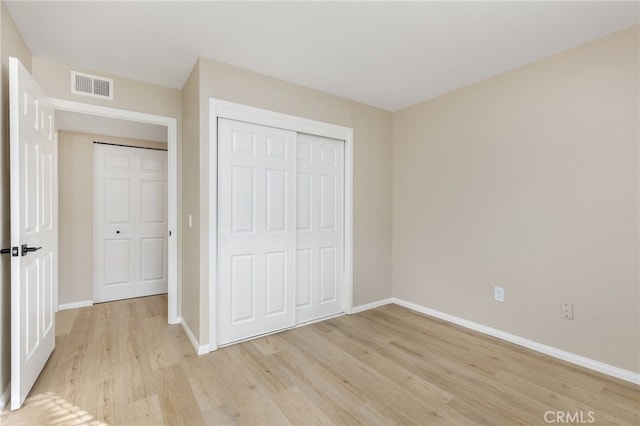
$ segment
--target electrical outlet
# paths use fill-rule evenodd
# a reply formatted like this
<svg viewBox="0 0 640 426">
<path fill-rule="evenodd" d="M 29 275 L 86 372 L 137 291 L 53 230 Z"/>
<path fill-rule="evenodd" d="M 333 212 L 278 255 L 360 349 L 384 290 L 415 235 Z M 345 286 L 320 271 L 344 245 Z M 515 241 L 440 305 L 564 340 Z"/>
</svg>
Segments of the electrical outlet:
<svg viewBox="0 0 640 426">
<path fill-rule="evenodd" d="M 505 292 L 504 293 L 504 288 L 500 287 L 494 287 L 494 300 L 498 302 L 504 302 Z"/>
<path fill-rule="evenodd" d="M 573 304 L 571 303 L 565 303 L 567 302 L 561 304 L 561 318 L 565 319 L 569 319 L 572 320 L 573 318 Z"/>
</svg>

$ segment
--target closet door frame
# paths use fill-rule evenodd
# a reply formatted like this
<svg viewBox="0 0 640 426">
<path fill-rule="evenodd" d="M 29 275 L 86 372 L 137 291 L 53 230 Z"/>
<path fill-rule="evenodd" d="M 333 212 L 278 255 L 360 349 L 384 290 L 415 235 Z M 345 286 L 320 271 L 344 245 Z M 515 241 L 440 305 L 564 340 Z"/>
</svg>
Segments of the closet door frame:
<svg viewBox="0 0 640 426">
<path fill-rule="evenodd" d="M 218 295 L 217 288 L 218 270 L 217 266 L 218 252 L 218 234 L 217 230 L 218 216 L 218 175 L 217 171 L 218 159 L 218 131 L 217 124 L 218 118 L 223 118 L 240 121 L 336 139 L 344 140 L 344 270 L 343 303 L 344 313 L 351 314 L 353 307 L 353 130 L 350 128 L 253 107 L 214 98 L 209 98 L 209 133 L 208 156 L 205 152 L 203 160 L 208 162 L 209 175 L 203 189 L 201 181 L 201 190 L 208 190 L 208 228 L 209 249 L 206 257 L 201 259 L 209 264 L 209 351 L 218 349 L 217 329 L 218 325 Z"/>
</svg>

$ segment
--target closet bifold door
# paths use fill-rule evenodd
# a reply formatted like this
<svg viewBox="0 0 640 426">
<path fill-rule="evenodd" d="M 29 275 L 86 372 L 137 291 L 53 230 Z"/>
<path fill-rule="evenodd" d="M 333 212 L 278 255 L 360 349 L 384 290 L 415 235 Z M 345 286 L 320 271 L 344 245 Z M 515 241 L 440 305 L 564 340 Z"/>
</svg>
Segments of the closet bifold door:
<svg viewBox="0 0 640 426">
<path fill-rule="evenodd" d="M 167 293 L 168 284 L 167 275 L 167 151 L 98 144 L 94 144 L 95 185 L 94 214 L 94 256 L 95 260 L 94 283 L 94 302 L 102 302 Z"/>
<path fill-rule="evenodd" d="M 218 344 L 222 345 L 286 328 L 295 325 L 295 166 L 296 132 L 219 118 L 218 126 Z"/>
</svg>

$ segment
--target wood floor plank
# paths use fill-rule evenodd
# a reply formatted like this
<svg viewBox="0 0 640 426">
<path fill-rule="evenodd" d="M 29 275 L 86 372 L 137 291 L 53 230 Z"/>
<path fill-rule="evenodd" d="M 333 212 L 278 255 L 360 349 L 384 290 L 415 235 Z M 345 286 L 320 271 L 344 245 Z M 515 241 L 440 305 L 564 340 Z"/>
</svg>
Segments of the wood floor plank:
<svg viewBox="0 0 640 426">
<path fill-rule="evenodd" d="M 599 392 L 602 390 L 602 383 L 593 379 L 595 373 L 591 371 L 522 347 L 494 338 L 489 337 L 457 325 L 450 324 L 442 320 L 428 317 L 420 313 L 409 310 L 396 305 L 387 305 L 381 308 L 364 313 L 377 317 L 390 318 L 398 317 L 403 319 L 400 325 L 392 329 L 392 333 L 402 332 L 404 323 L 407 327 L 430 328 L 441 337 L 437 340 L 445 340 L 452 339 L 457 343 L 450 352 L 449 356 L 456 359 L 465 360 L 467 364 L 478 368 L 493 369 L 492 372 L 509 368 L 513 371 L 524 369 L 537 372 L 543 369 L 550 375 L 562 377 L 567 383 L 571 383 L 579 387 Z M 459 351 L 459 342 L 467 341 L 467 350 Z M 428 342 L 430 347 L 436 343 L 429 337 Z M 393 323 L 388 323 L 384 319 L 383 324 L 390 326 Z M 468 351 L 472 358 L 465 355 Z M 411 341 L 409 333 L 407 341 Z"/>
<path fill-rule="evenodd" d="M 151 426 L 163 424 L 163 418 L 159 400 L 157 395 L 153 395 L 153 396 L 125 404 L 122 409 L 117 414 L 116 420 L 111 424 L 134 425 L 144 426 L 147 425 Z"/>
<path fill-rule="evenodd" d="M 317 334 L 323 339 L 334 342 L 336 347 L 361 361 L 361 371 L 356 370 L 352 377 L 361 381 L 360 387 L 376 393 L 367 397 L 372 400 L 382 400 L 389 404 L 394 410 L 398 410 L 412 418 L 428 418 L 435 421 L 438 416 L 437 410 L 453 398 L 452 396 L 416 376 L 410 374 L 407 370 L 400 368 L 388 359 L 381 360 L 377 362 L 368 357 L 364 359 L 352 354 L 353 345 L 346 339 L 333 340 L 331 335 L 337 332 L 333 330 L 329 333 L 321 333 L 322 327 L 307 328 L 309 333 Z M 389 394 L 384 391 L 388 388 L 396 388 L 402 390 Z M 340 360 L 330 358 L 325 361 L 331 364 Z M 349 367 L 352 368 L 353 363 L 349 361 Z M 363 376 L 369 380 L 362 381 Z M 390 418 L 396 418 L 399 416 L 395 415 Z M 326 357 L 322 352 L 322 358 Z M 366 374 L 361 374 L 363 370 Z"/>
<path fill-rule="evenodd" d="M 580 387 L 573 383 L 567 381 L 560 377 L 554 375 L 542 374 L 529 368 L 521 368 L 516 370 L 509 368 L 502 371 L 498 372 L 497 377 L 502 381 L 506 380 L 505 378 L 511 375 L 531 385 L 539 386 L 540 388 L 557 395 L 562 395 L 575 401 L 581 401 L 588 406 L 595 410 L 627 421 L 632 424 L 636 424 L 640 425 L 640 401 L 635 404 L 621 403 L 613 398 L 608 398 L 604 396 L 604 389 L 595 391 L 590 388 Z"/>
<path fill-rule="evenodd" d="M 270 395 L 272 399 L 285 415 L 289 423 L 294 424 L 323 425 L 331 425 L 335 423 L 324 412 L 305 396 L 305 394 L 296 386 L 292 386 L 274 393 Z"/>
<path fill-rule="evenodd" d="M 195 398 L 202 412 L 209 411 L 219 411 L 225 400 L 224 393 L 224 382 L 221 377 L 220 372 L 222 366 L 220 362 L 211 361 L 213 357 L 193 357 L 186 358 L 182 364 L 186 375 Z M 225 416 L 219 416 L 222 418 L 228 418 Z"/>
<path fill-rule="evenodd" d="M 157 395 L 164 423 L 172 425 L 186 425 L 205 424 L 201 411 L 194 396 L 183 368 L 181 364 L 177 364 L 156 371 L 159 376 L 157 380 L 158 384 Z"/>
<path fill-rule="evenodd" d="M 219 349 L 205 356 L 197 356 L 181 327 L 167 325 L 167 296 L 156 296 L 102 304 L 57 313 L 56 347 L 21 411 L 0 413 L 0 425 L 200 425 L 328 425 L 413 425 L 544 425 L 546 411 L 592 412 L 597 424 L 640 425 L 640 387 L 394 305 L 390 305 L 349 316 L 343 316 Z"/>
<path fill-rule="evenodd" d="M 306 356 L 311 359 L 314 367 L 328 377 L 332 384 L 345 392 L 355 396 L 360 403 L 364 404 L 371 400 L 376 401 L 375 409 L 385 418 L 395 419 L 403 424 L 414 424 L 416 419 L 426 416 L 429 412 L 429 408 L 420 400 L 416 398 L 405 389 L 398 388 L 392 393 L 385 392 L 389 387 L 390 382 L 381 375 L 371 368 L 353 358 L 340 348 L 328 342 L 323 343 L 321 352 L 305 349 L 305 344 L 317 349 L 319 337 L 313 334 L 309 328 L 302 328 L 288 335 L 293 338 L 292 342 L 301 349 Z"/>
<path fill-rule="evenodd" d="M 617 410 L 614 417 L 608 410 L 596 409 L 592 403 L 586 402 L 581 398 L 573 399 L 565 394 L 559 393 L 526 380 L 507 372 L 499 372 L 496 378 L 518 392 L 533 396 L 533 398 L 549 410 L 556 411 L 583 412 L 597 412 L 597 420 L 604 423 L 613 424 L 621 420 L 629 424 L 640 424 L 638 413 L 631 413 L 626 410 Z"/>
<path fill-rule="evenodd" d="M 294 331 L 271 336 L 277 341 L 281 341 L 281 347 L 288 348 L 273 355 L 279 358 L 282 363 L 287 366 L 287 372 L 306 397 L 319 407 L 335 424 L 376 424 L 381 423 L 382 415 L 376 408 L 364 403 L 351 393 L 347 393 L 342 390 L 343 382 L 325 374 L 314 366 L 312 361 L 297 347 L 291 344 L 288 339 Z"/>
<path fill-rule="evenodd" d="M 342 326 L 331 329 L 325 336 L 330 341 L 331 341 L 365 364 L 370 366 L 376 371 L 395 383 L 395 385 L 400 387 L 415 395 L 419 395 L 429 407 L 435 410 L 449 402 L 453 396 L 429 382 L 424 380 L 408 371 L 373 349 L 373 345 L 375 345 L 375 336 L 372 336 L 368 339 L 357 339 L 352 335 L 345 331 L 346 327 Z M 320 324 L 315 328 L 322 329 Z"/>
<path fill-rule="evenodd" d="M 439 415 L 455 425 L 495 425 L 518 424 L 523 424 L 514 421 L 506 422 L 503 416 L 496 411 L 487 408 L 476 404 L 472 401 L 465 401 L 461 399 L 454 399 L 438 410 Z"/>
<path fill-rule="evenodd" d="M 248 371 L 257 379 L 260 380 L 261 384 L 271 393 L 276 393 L 285 390 L 294 384 L 283 369 L 281 364 L 273 357 L 263 355 L 251 341 L 246 345 L 236 345 L 232 348 L 238 351 L 233 355 L 244 361 Z"/>
<path fill-rule="evenodd" d="M 215 368 L 219 371 L 222 387 L 221 392 L 224 392 L 223 403 L 220 408 L 237 423 L 246 424 L 287 424 L 287 418 L 273 401 L 265 395 L 266 387 L 261 385 L 252 374 L 250 374 L 243 363 L 238 361 L 239 349 L 232 346 L 218 350 L 215 356 Z"/>
</svg>

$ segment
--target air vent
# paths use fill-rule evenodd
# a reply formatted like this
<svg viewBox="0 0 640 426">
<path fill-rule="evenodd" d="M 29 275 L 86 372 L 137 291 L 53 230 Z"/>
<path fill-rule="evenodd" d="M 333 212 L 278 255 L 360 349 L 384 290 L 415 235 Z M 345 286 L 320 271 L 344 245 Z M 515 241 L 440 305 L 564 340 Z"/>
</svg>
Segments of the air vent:
<svg viewBox="0 0 640 426">
<path fill-rule="evenodd" d="M 88 96 L 105 99 L 113 100 L 113 80 L 106 78 L 78 72 L 74 71 L 71 71 L 71 92 L 74 94 Z"/>
</svg>

